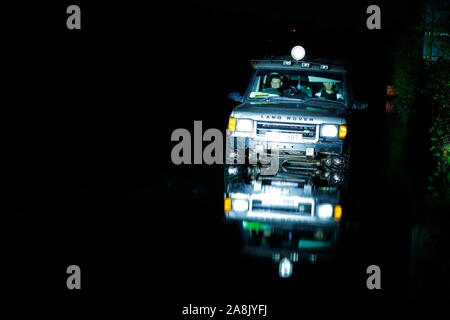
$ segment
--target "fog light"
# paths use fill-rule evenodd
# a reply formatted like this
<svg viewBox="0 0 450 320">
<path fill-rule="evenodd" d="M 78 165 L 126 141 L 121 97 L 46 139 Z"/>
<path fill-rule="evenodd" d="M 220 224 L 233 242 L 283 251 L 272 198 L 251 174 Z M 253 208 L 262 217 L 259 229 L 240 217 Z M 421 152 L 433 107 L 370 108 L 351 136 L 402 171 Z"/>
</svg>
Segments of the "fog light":
<svg viewBox="0 0 450 320">
<path fill-rule="evenodd" d="M 309 156 L 313 156 L 314 154 L 314 148 L 306 148 L 306 155 Z"/>
</svg>

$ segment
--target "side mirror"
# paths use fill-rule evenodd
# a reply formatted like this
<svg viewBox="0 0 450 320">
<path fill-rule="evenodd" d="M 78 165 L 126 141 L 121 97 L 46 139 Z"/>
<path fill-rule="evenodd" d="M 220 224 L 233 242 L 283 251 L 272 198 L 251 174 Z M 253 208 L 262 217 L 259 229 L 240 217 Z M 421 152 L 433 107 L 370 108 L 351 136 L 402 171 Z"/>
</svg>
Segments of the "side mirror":
<svg viewBox="0 0 450 320">
<path fill-rule="evenodd" d="M 363 101 L 354 101 L 352 105 L 352 109 L 355 110 L 363 110 L 368 109 L 368 103 Z"/>
<path fill-rule="evenodd" d="M 243 102 L 243 100 L 244 100 L 242 95 L 238 92 L 237 91 L 233 91 L 228 94 L 228 98 L 234 101 L 239 102 Z"/>
</svg>

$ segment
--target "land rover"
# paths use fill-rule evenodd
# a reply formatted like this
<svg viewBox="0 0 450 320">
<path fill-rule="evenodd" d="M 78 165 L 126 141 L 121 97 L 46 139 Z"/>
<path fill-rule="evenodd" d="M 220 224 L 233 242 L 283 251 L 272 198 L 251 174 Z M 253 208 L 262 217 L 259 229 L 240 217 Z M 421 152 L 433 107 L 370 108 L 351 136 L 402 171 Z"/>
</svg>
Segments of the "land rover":
<svg viewBox="0 0 450 320">
<path fill-rule="evenodd" d="M 242 147 L 246 152 L 255 151 L 262 154 L 277 151 L 279 162 L 279 170 L 286 173 L 309 168 L 312 175 L 319 173 L 318 168 L 327 168 L 328 175 L 319 174 L 334 183 L 340 183 L 348 166 L 350 150 L 349 135 L 350 114 L 353 110 L 367 108 L 366 104 L 353 101 L 348 70 L 343 65 L 315 59 L 302 60 L 303 56 L 298 56 L 299 45 L 291 51 L 291 57 L 270 58 L 261 60 L 252 60 L 253 73 L 246 91 L 242 96 L 236 92 L 231 92 L 228 98 L 240 102 L 230 114 L 227 131 L 227 156 L 232 159 L 237 157 L 237 148 Z M 226 167 L 226 174 L 236 172 L 234 166 L 230 165 Z"/>
</svg>

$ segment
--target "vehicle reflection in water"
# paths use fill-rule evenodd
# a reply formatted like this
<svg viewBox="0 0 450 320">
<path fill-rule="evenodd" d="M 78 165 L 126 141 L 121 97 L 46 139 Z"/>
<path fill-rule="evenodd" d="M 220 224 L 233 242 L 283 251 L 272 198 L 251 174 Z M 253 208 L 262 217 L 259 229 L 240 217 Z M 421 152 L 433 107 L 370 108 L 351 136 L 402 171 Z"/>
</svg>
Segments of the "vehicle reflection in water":
<svg viewBox="0 0 450 320">
<path fill-rule="evenodd" d="M 334 258 L 336 254 L 336 243 L 339 237 L 342 214 L 342 208 L 340 204 L 340 191 L 336 186 L 319 185 L 300 179 L 279 179 L 275 177 L 261 177 L 248 183 L 240 182 L 231 182 L 226 185 L 225 204 L 225 216 L 228 221 L 238 222 L 243 242 L 243 254 L 258 258 L 271 259 L 278 267 L 278 273 L 281 278 L 290 278 L 295 270 L 295 264 L 306 263 L 312 264 L 329 260 Z"/>
</svg>

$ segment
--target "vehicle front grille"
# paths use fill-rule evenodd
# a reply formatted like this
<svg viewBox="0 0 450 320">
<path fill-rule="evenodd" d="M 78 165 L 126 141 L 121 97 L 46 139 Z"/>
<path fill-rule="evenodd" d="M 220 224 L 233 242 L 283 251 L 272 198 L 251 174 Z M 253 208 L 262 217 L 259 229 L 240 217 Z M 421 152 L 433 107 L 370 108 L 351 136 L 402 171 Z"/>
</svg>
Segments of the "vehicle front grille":
<svg viewBox="0 0 450 320">
<path fill-rule="evenodd" d="M 281 123 L 261 122 L 257 122 L 256 132 L 258 136 L 265 136 L 268 132 L 275 133 L 291 135 L 294 134 L 302 134 L 302 139 L 313 140 L 316 138 L 316 125 L 310 124 L 297 124 Z"/>
</svg>

